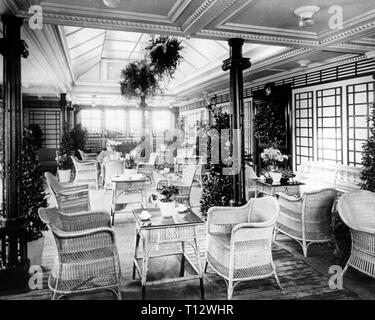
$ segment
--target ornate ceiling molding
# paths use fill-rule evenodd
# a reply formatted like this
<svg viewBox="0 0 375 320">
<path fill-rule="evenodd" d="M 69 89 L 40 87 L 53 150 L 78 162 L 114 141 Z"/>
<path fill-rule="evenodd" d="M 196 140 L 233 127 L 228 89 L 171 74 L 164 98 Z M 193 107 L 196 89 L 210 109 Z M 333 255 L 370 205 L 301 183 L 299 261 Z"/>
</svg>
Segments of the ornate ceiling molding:
<svg viewBox="0 0 375 320">
<path fill-rule="evenodd" d="M 203 2 L 203 3 L 181 26 L 181 30 L 185 32 L 187 30 L 193 25 L 195 21 L 196 21 L 206 12 L 219 0 L 207 0 Z"/>
<path fill-rule="evenodd" d="M 224 30 L 207 30 L 205 29 L 195 34 L 199 37 L 209 38 L 219 40 L 226 40 L 230 38 L 239 37 L 244 39 L 245 41 L 258 43 L 263 44 L 269 44 L 283 46 L 292 46 L 313 47 L 320 46 L 318 41 L 295 38 L 285 37 L 280 36 L 249 33 L 236 32 Z"/>
<path fill-rule="evenodd" d="M 372 21 L 367 23 L 344 31 L 320 40 L 319 43 L 322 45 L 326 45 L 333 44 L 339 41 L 346 40 L 350 40 L 365 36 L 369 34 L 373 34 L 375 30 L 375 20 Z"/>
<path fill-rule="evenodd" d="M 178 19 L 185 10 L 190 4 L 193 0 L 179 0 L 177 1 L 176 2 L 174 6 L 173 6 L 168 14 L 168 19 L 173 23 Z"/>
<path fill-rule="evenodd" d="M 258 33 L 266 35 L 272 35 L 283 36 L 288 37 L 286 36 L 300 37 L 304 39 L 308 39 L 317 40 L 318 38 L 316 33 L 312 32 L 298 30 L 288 29 L 273 28 L 269 27 L 264 27 L 252 25 L 247 25 L 232 23 L 227 23 L 217 27 L 217 29 L 224 30 L 231 30 L 249 33 Z"/>
</svg>

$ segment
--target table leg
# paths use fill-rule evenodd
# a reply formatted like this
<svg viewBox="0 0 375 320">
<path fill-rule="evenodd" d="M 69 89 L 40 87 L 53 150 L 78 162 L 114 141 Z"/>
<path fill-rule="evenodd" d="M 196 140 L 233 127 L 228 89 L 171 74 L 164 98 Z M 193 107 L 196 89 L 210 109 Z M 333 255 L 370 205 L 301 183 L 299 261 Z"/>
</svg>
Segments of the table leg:
<svg viewBox="0 0 375 320">
<path fill-rule="evenodd" d="M 142 241 L 143 258 L 142 269 L 141 283 L 142 285 L 142 297 L 143 301 L 145 299 L 146 289 L 147 274 L 148 268 L 148 254 L 146 245 L 146 241 L 144 238 Z"/>
<path fill-rule="evenodd" d="M 198 240 L 196 235 L 194 242 L 196 249 L 196 257 L 197 263 L 200 279 L 200 286 L 201 296 L 201 300 L 204 300 L 205 298 L 204 290 L 203 275 L 201 262 L 200 253 L 200 248 Z M 196 233 L 197 235 L 197 232 Z"/>
<path fill-rule="evenodd" d="M 135 264 L 137 260 L 139 246 L 140 236 L 137 230 L 136 231 L 136 238 L 135 243 L 134 254 L 133 271 L 133 275 L 132 279 L 134 280 L 136 275 L 136 266 Z"/>
<path fill-rule="evenodd" d="M 115 213 L 116 197 L 116 183 L 113 187 L 112 192 L 112 201 L 111 210 L 112 222 L 112 226 L 114 226 Z"/>
<path fill-rule="evenodd" d="M 185 271 L 185 245 L 184 241 L 181 242 L 182 250 L 182 254 L 181 261 L 180 272 L 179 276 L 182 277 L 184 277 Z"/>
</svg>

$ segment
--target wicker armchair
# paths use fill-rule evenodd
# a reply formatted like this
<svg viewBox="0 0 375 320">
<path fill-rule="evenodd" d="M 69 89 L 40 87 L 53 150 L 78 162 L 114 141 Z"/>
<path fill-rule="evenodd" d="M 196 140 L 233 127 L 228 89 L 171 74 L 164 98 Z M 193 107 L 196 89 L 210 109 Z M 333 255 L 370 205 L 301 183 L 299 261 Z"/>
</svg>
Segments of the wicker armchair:
<svg viewBox="0 0 375 320">
<path fill-rule="evenodd" d="M 207 247 L 205 273 L 208 265 L 227 282 L 227 287 L 228 301 L 232 298 L 234 288 L 239 282 L 244 281 L 274 277 L 279 287 L 282 289 L 278 278 L 272 256 L 272 239 L 275 226 L 279 212 L 279 206 L 277 200 L 271 196 L 257 199 L 251 199 L 245 206 L 233 208 L 225 207 L 214 207 L 209 209 L 207 224 L 208 242 Z"/>
<path fill-rule="evenodd" d="M 98 169 L 98 165 L 96 160 L 79 160 L 77 157 L 71 156 L 75 169 L 75 178 L 73 182 L 74 185 L 78 184 L 78 181 L 82 180 L 87 181 L 95 181 L 95 185 L 97 190 L 98 190 L 98 176 L 99 174 Z"/>
<path fill-rule="evenodd" d="M 48 187 L 57 207 L 61 212 L 68 213 L 72 213 L 86 211 L 90 211 L 89 185 L 84 185 L 69 187 L 62 186 L 58 181 L 56 177 L 50 173 L 46 172 L 45 175 Z"/>
<path fill-rule="evenodd" d="M 79 154 L 80 154 L 81 158 L 83 161 L 92 160 L 96 161 L 98 157 L 98 154 L 96 153 L 86 153 L 81 150 L 78 150 Z"/>
<path fill-rule="evenodd" d="M 48 209 L 40 208 L 39 213 L 40 218 L 48 225 L 52 232 L 57 246 L 58 254 L 57 260 L 52 270 L 48 280 L 48 285 L 52 293 L 52 299 L 57 300 L 69 294 L 106 290 L 112 291 L 118 299 L 121 299 L 120 283 L 121 279 L 121 273 L 119 260 L 114 233 L 110 226 L 110 217 L 108 213 L 104 212 L 87 212 L 79 214 L 69 215 L 59 212 L 56 208 Z"/>
<path fill-rule="evenodd" d="M 344 223 L 350 228 L 352 239 L 352 245 L 350 257 L 343 271 L 342 277 L 349 267 L 352 267 L 372 277 L 375 277 L 375 193 L 367 191 L 355 191 L 341 196 L 338 202 L 337 208 L 340 216 Z"/>
<path fill-rule="evenodd" d="M 190 201 L 190 195 L 193 182 L 197 169 L 197 165 L 188 165 L 184 167 L 182 177 L 181 179 L 176 178 L 171 180 L 160 180 L 158 181 L 156 190 L 159 191 L 165 186 L 169 184 L 174 186 L 178 189 L 179 193 L 175 197 L 176 202 L 181 203 L 185 203 L 189 206 L 191 206 Z"/>
<path fill-rule="evenodd" d="M 332 238 L 331 225 L 331 215 L 333 205 L 337 196 L 337 191 L 333 187 L 316 191 L 306 192 L 299 198 L 282 193 L 278 193 L 280 209 L 280 215 L 276 227 L 275 239 L 278 231 L 297 241 L 302 247 L 304 256 L 307 257 L 307 250 L 309 245 L 313 243 L 321 243 L 330 242 Z"/>
<path fill-rule="evenodd" d="M 153 170 L 154 170 L 157 159 L 157 153 L 151 153 L 150 156 L 148 163 L 138 163 L 137 166 L 137 173 L 143 174 L 150 179 L 150 180 L 153 184 L 154 179 L 153 178 Z"/>
</svg>

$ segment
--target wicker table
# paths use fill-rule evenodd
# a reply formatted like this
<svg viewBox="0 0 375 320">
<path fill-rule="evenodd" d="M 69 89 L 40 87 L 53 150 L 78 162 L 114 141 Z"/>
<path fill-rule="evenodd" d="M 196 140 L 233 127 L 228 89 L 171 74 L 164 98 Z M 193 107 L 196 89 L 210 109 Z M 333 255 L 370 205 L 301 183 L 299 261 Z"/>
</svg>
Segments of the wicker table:
<svg viewBox="0 0 375 320">
<path fill-rule="evenodd" d="M 131 175 L 123 175 L 111 177 L 112 190 L 111 211 L 112 221 L 112 225 L 114 225 L 114 217 L 116 212 L 124 211 L 128 204 L 141 203 L 141 206 L 144 207 L 145 200 L 146 182 L 148 178 L 142 174 L 133 174 Z M 140 201 L 128 202 L 118 203 L 117 200 L 120 195 L 125 195 L 130 193 L 140 193 Z"/>
<path fill-rule="evenodd" d="M 261 193 L 272 196 L 276 196 L 277 195 L 275 194 L 280 192 L 285 193 L 289 195 L 295 195 L 299 193 L 300 193 L 300 186 L 305 184 L 304 183 L 298 182 L 291 183 L 285 184 L 269 184 L 259 179 L 255 179 L 255 198 L 257 198 L 259 194 L 260 193 Z"/>
<path fill-rule="evenodd" d="M 134 280 L 137 272 L 140 277 L 142 286 L 142 299 L 145 299 L 146 285 L 153 285 L 184 280 L 200 279 L 200 283 L 201 299 L 204 299 L 203 275 L 198 239 L 198 227 L 205 222 L 190 209 L 185 213 L 176 213 L 170 217 L 162 217 L 160 209 L 146 209 L 153 216 L 147 221 L 142 221 L 139 216 L 143 209 L 136 209 L 132 210 L 136 221 L 136 234 L 133 265 L 133 278 Z M 169 256 L 177 256 L 181 258 L 179 270 L 179 277 L 148 281 L 147 279 L 149 268 L 149 263 L 151 259 L 155 259 Z M 173 243 L 180 243 L 182 248 L 181 252 L 175 253 L 166 253 L 155 256 L 151 256 L 152 249 L 160 245 Z M 185 244 L 189 244 L 193 248 L 197 264 L 196 267 L 185 253 Z M 184 274 L 187 266 L 193 271 L 188 275 Z M 140 241 L 142 244 L 142 253 L 139 257 L 139 251 Z"/>
</svg>

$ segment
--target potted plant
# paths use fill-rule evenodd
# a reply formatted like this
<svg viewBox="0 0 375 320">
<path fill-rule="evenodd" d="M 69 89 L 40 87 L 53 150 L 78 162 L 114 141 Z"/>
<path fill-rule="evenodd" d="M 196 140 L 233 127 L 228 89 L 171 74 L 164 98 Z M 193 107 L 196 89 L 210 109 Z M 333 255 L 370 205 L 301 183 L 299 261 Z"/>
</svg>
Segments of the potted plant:
<svg viewBox="0 0 375 320">
<path fill-rule="evenodd" d="M 21 210 L 26 219 L 26 224 L 28 248 L 28 256 L 31 266 L 38 265 L 39 267 L 42 263 L 42 256 L 45 238 L 43 232 L 43 231 L 47 230 L 47 226 L 39 219 L 38 210 L 41 207 L 47 207 L 48 205 L 45 192 L 45 181 L 44 174 L 40 166 L 39 167 L 37 152 L 42 145 L 43 134 L 40 128 L 35 126 L 31 127 L 25 130 L 23 141 L 22 168 Z"/>
<path fill-rule="evenodd" d="M 263 153 L 261 153 L 261 158 L 266 167 L 266 173 L 267 171 L 266 179 L 268 178 L 272 178 L 273 184 L 280 184 L 280 181 L 282 177 L 282 175 L 281 171 L 285 168 L 287 164 L 286 164 L 289 158 L 287 155 L 283 155 L 279 150 L 272 147 L 271 148 L 265 149 Z"/>
<path fill-rule="evenodd" d="M 72 143 L 71 147 L 75 154 L 75 156 L 79 157 L 80 156 L 78 150 L 85 150 L 85 148 L 87 141 L 88 135 L 88 131 L 85 127 L 84 129 L 81 124 L 76 124 L 78 125 L 74 126 L 70 133 L 70 135 Z"/>
<path fill-rule="evenodd" d="M 70 181 L 71 175 L 71 171 L 73 164 L 71 158 L 73 147 L 73 143 L 70 130 L 68 125 L 64 124 L 62 140 L 61 141 L 60 148 L 58 152 L 57 157 L 58 174 L 60 182 L 64 183 Z"/>
<path fill-rule="evenodd" d="M 160 79 L 166 78 L 172 78 L 178 66 L 183 59 L 180 52 L 183 48 L 181 45 L 182 42 L 177 39 L 178 38 L 161 36 L 150 40 L 150 44 L 145 48 L 148 50 L 152 65 L 154 66 L 156 73 Z"/>
<path fill-rule="evenodd" d="M 160 196 L 158 200 L 158 204 L 161 211 L 163 217 L 168 217 L 173 215 L 176 209 L 175 210 L 175 205 L 174 196 L 178 194 L 179 193 L 178 189 L 174 186 L 172 185 L 168 185 L 170 186 L 164 186 L 160 192 Z"/>
</svg>

